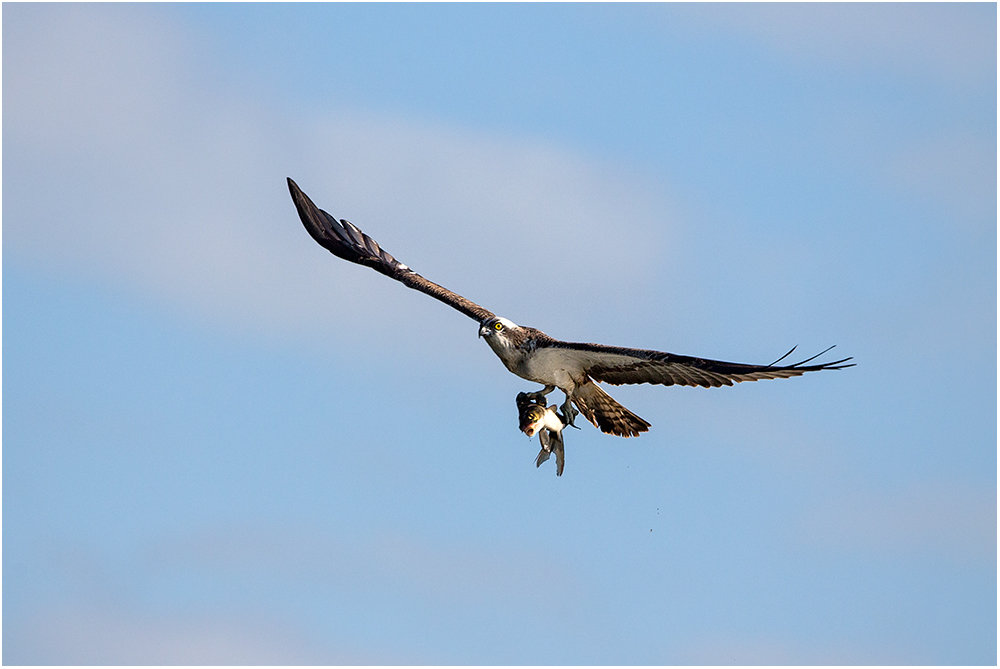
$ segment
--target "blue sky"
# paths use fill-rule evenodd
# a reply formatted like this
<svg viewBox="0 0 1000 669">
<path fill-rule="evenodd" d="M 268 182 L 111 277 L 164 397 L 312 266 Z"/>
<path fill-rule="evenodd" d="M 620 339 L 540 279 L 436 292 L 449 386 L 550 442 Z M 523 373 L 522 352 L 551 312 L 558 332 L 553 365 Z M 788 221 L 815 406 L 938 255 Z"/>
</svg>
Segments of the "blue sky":
<svg viewBox="0 0 1000 669">
<path fill-rule="evenodd" d="M 995 664 L 996 660 L 996 177 L 996 5 L 971 5 L 241 5 L 3 5 L 3 372 L 3 662 L 10 664 L 371 664 Z M 719 389 L 611 387 L 611 394 L 654 425 L 648 434 L 626 442 L 586 426 L 567 435 L 566 474 L 532 465 L 538 446 L 517 431 L 514 395 L 533 386 L 507 373 L 463 315 L 319 248 L 302 229 L 283 183 L 288 175 L 333 215 L 349 218 L 416 271 L 507 317 L 558 337 L 764 364 L 796 344 L 808 355 L 832 344 L 859 364 L 846 371 Z"/>
</svg>

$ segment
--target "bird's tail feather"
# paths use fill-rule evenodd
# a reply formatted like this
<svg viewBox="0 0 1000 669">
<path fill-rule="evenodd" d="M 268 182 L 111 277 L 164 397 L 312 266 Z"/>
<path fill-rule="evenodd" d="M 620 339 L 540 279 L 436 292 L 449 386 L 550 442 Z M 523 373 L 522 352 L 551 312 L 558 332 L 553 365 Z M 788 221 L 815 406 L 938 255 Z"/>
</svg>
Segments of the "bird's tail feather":
<svg viewBox="0 0 1000 669">
<path fill-rule="evenodd" d="M 574 390 L 573 401 L 582 414 L 593 424 L 605 433 L 626 437 L 632 437 L 648 430 L 651 424 L 633 413 L 615 400 L 593 381 L 590 381 Z"/>
</svg>

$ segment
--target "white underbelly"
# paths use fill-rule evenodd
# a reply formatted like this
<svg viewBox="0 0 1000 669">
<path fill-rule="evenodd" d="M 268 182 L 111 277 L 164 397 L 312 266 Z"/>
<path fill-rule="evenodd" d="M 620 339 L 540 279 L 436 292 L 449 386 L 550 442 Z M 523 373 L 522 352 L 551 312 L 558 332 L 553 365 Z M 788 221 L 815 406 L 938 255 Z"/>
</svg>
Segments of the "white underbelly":
<svg viewBox="0 0 1000 669">
<path fill-rule="evenodd" d="M 523 378 L 547 385 L 553 385 L 565 390 L 571 390 L 577 385 L 583 383 L 585 376 L 575 361 L 559 349 L 543 349 L 537 350 L 522 363 L 521 368 L 515 372 Z"/>
</svg>

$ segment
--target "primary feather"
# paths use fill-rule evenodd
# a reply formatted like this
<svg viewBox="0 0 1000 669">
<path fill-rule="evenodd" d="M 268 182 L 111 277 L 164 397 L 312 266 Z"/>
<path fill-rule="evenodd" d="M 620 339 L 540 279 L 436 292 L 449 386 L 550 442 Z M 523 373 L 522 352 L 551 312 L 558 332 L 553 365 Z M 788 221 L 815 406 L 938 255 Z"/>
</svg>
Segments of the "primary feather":
<svg viewBox="0 0 1000 669">
<path fill-rule="evenodd" d="M 292 179 L 287 178 L 288 186 L 294 203 L 304 226 L 314 240 L 340 258 L 369 267 L 412 288 L 425 293 L 449 305 L 479 322 L 494 317 L 493 313 L 445 288 L 422 277 L 379 246 L 379 244 L 347 220 L 338 220 L 325 211 L 318 208 L 301 190 Z"/>
</svg>

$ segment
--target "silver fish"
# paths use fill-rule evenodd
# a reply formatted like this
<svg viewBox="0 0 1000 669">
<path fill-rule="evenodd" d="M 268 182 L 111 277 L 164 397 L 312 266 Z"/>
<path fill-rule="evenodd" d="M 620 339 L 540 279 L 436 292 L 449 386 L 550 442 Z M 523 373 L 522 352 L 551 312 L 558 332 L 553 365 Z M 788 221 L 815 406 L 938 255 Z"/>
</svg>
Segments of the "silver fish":
<svg viewBox="0 0 1000 669">
<path fill-rule="evenodd" d="M 555 452 L 556 458 L 556 476 L 562 476 L 565 462 L 564 443 L 562 432 L 566 425 L 565 419 L 556 410 L 554 406 L 547 406 L 545 398 L 541 393 L 526 393 L 522 392 L 517 395 L 516 401 L 519 413 L 519 429 L 526 434 L 529 438 L 537 434 L 542 447 L 536 459 L 536 468 L 549 459 L 551 453 Z"/>
</svg>

